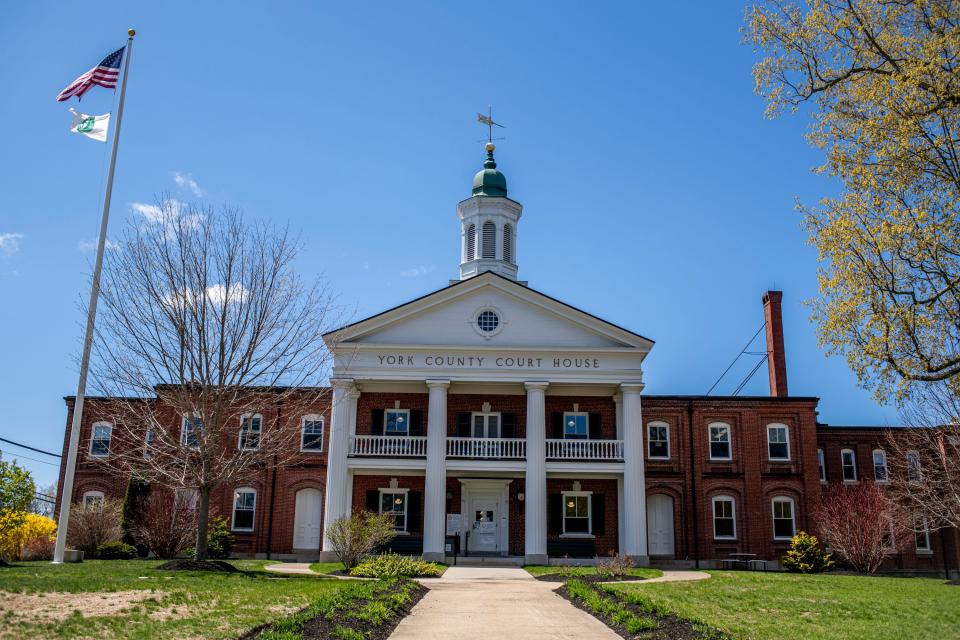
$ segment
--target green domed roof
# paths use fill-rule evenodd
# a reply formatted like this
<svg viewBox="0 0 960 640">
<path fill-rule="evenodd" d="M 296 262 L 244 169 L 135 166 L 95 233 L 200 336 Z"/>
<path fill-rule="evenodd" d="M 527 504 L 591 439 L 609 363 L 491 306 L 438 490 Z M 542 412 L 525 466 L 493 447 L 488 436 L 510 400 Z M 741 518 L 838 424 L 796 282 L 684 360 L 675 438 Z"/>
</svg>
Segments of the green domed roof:
<svg viewBox="0 0 960 640">
<path fill-rule="evenodd" d="M 484 164 L 484 169 L 478 172 L 474 177 L 472 191 L 473 196 L 486 196 L 507 197 L 507 187 L 505 175 L 496 169 L 496 163 L 493 156 L 494 146 L 491 142 L 486 145 L 487 153 L 487 158 Z"/>
</svg>

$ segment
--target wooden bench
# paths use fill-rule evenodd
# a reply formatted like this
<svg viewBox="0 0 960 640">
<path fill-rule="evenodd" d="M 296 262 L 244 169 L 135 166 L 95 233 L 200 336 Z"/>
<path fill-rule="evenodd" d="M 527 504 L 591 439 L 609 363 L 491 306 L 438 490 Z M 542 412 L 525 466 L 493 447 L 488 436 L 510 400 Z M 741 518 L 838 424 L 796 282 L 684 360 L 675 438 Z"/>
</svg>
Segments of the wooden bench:
<svg viewBox="0 0 960 640">
<path fill-rule="evenodd" d="M 596 549 L 595 540 L 591 539 L 561 539 L 559 540 L 548 540 L 547 545 L 547 555 L 551 557 L 560 557 L 567 556 L 575 558 L 593 558 L 596 554 Z"/>
<path fill-rule="evenodd" d="M 729 558 L 727 559 L 720 559 L 719 561 L 722 569 L 743 569 L 747 566 L 747 562 L 743 560 Z"/>
</svg>

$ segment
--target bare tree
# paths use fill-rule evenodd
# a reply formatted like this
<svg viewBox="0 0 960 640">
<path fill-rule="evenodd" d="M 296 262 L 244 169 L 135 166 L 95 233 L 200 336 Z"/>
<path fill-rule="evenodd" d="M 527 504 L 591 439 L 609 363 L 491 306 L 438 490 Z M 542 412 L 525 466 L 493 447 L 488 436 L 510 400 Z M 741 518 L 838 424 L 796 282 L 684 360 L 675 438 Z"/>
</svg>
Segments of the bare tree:
<svg viewBox="0 0 960 640">
<path fill-rule="evenodd" d="M 888 460 L 891 494 L 918 518 L 926 517 L 929 528 L 936 529 L 947 527 L 960 528 L 960 400 L 947 383 L 915 385 L 913 396 L 902 412 L 902 420 L 911 427 L 889 431 L 887 438 Z"/>
<path fill-rule="evenodd" d="M 833 553 L 858 572 L 875 573 L 886 557 L 895 553 L 912 538 L 913 527 L 898 504 L 879 486 L 874 483 L 862 483 L 855 485 L 836 485 L 829 488 L 823 496 L 815 516 L 821 540 L 828 545 Z"/>
<path fill-rule="evenodd" d="M 166 198 L 128 226 L 116 249 L 106 257 L 92 373 L 97 391 L 110 398 L 107 403 L 114 425 L 110 456 L 103 462 L 123 474 L 140 473 L 153 483 L 173 489 L 195 490 L 197 502 L 196 560 L 206 559 L 210 499 L 215 490 L 254 478 L 270 466 L 283 465 L 298 453 L 299 422 L 306 411 L 319 411 L 328 395 L 321 385 L 327 375 L 329 354 L 321 337 L 334 319 L 333 300 L 321 278 L 306 284 L 293 269 L 299 246 L 286 231 L 261 222 L 248 223 L 234 208 L 199 208 Z"/>
</svg>

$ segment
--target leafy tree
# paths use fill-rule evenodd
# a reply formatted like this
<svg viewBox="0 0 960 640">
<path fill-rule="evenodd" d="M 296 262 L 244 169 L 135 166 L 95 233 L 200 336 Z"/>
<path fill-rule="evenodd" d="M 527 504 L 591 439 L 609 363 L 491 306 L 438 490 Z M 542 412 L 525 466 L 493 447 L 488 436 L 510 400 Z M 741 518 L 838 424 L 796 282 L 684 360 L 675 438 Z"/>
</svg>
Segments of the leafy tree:
<svg viewBox="0 0 960 640">
<path fill-rule="evenodd" d="M 14 461 L 5 462 L 0 455 L 0 548 L 8 548 L 13 544 L 18 530 L 25 522 L 26 514 L 35 496 L 35 484 L 29 472 Z M 4 554 L 0 554 L 0 565 L 5 562 Z"/>
<path fill-rule="evenodd" d="M 960 225 L 957 220 L 960 193 L 960 4 L 927 0 L 807 0 L 805 6 L 794 0 L 765 0 L 748 11 L 747 38 L 764 56 L 754 68 L 757 91 L 767 99 L 770 117 L 807 105 L 812 118 L 809 141 L 826 152 L 826 161 L 819 171 L 838 178 L 843 192 L 812 207 L 802 207 L 806 227 L 824 265 L 819 275 L 820 299 L 813 304 L 821 343 L 832 353 L 843 354 L 862 385 L 874 389 L 878 398 L 905 397 L 914 383 L 947 380 L 960 391 Z"/>
<path fill-rule="evenodd" d="M 784 567 L 787 571 L 797 573 L 817 573 L 825 571 L 833 567 L 834 563 L 830 554 L 825 553 L 816 537 L 801 531 L 796 534 L 792 540 L 790 549 L 784 557 L 783 562 Z"/>
</svg>

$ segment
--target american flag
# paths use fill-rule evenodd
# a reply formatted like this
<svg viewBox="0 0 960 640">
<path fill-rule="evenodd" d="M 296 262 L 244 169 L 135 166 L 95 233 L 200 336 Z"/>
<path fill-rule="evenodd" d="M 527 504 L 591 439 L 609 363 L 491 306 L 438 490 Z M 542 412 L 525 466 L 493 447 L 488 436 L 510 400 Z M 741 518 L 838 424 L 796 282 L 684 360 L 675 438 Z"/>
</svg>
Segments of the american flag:
<svg viewBox="0 0 960 640">
<path fill-rule="evenodd" d="M 57 95 L 57 102 L 65 101 L 74 96 L 79 98 L 95 84 L 107 88 L 116 88 L 120 68 L 125 47 L 121 48 L 107 56 L 96 66 L 79 77 Z"/>
</svg>

